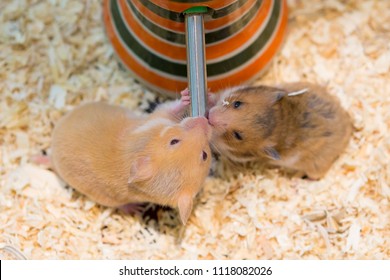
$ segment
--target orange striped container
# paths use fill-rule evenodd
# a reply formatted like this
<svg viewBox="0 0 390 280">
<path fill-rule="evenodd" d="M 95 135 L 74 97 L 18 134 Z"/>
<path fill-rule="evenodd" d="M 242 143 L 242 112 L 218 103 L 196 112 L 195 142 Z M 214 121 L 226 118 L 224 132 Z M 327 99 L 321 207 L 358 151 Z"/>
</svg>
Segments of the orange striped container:
<svg viewBox="0 0 390 280">
<path fill-rule="evenodd" d="M 213 0 L 150 0 L 103 0 L 103 10 L 104 22 L 108 37 L 119 59 L 131 72 L 135 78 L 156 91 L 172 95 L 187 87 L 187 78 L 185 26 L 183 11 L 194 6 L 205 6 L 209 7 L 209 13 L 204 16 L 205 24 L 206 62 L 208 88 L 215 91 L 228 87 L 252 81 L 260 75 L 262 71 L 270 62 L 280 47 L 286 34 L 287 18 L 287 5 L 286 0 L 234 0 L 227 1 Z"/>
</svg>

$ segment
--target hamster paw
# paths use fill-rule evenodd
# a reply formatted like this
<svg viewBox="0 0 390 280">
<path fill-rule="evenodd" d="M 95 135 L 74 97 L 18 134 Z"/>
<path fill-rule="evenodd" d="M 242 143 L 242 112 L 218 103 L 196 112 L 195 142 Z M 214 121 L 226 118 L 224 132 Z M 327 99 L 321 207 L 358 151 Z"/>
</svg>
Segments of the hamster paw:
<svg viewBox="0 0 390 280">
<path fill-rule="evenodd" d="M 30 159 L 32 163 L 39 165 L 41 165 L 45 167 L 46 168 L 52 168 L 52 166 L 50 158 L 48 155 L 33 155 Z"/>
<path fill-rule="evenodd" d="M 120 209 L 124 214 L 133 215 L 142 214 L 145 208 L 145 204 L 141 203 L 130 203 L 119 207 L 119 211 Z"/>
<path fill-rule="evenodd" d="M 190 105 L 191 101 L 189 89 L 187 87 L 186 89 L 180 92 L 181 96 L 181 104 L 182 106 L 186 106 Z"/>
<path fill-rule="evenodd" d="M 318 181 L 322 178 L 320 177 L 313 177 L 306 174 L 302 176 L 301 175 L 301 179 L 311 181 Z"/>
</svg>

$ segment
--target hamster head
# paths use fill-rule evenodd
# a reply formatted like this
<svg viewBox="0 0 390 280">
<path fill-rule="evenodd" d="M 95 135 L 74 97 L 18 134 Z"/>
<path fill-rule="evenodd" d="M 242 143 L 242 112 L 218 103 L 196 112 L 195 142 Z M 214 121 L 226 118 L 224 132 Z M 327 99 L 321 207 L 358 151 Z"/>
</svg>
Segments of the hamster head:
<svg viewBox="0 0 390 280">
<path fill-rule="evenodd" d="M 178 208 L 181 220 L 185 224 L 188 219 L 192 209 L 193 199 L 200 190 L 209 171 L 211 162 L 211 153 L 209 145 L 209 141 L 211 137 L 211 129 L 206 118 L 202 117 L 195 118 L 185 118 L 179 123 L 173 123 L 169 125 L 163 125 L 154 127 L 148 134 L 148 138 L 143 154 L 137 158 L 131 169 L 129 183 L 139 182 L 137 189 L 150 197 L 150 201 Z"/>
<path fill-rule="evenodd" d="M 257 159 L 262 156 L 271 157 L 277 157 L 278 155 L 272 155 L 273 150 L 268 147 L 272 147 L 272 136 L 277 125 L 277 112 L 278 108 L 277 104 L 286 94 L 283 90 L 265 86 L 257 87 L 241 87 L 229 89 L 222 93 L 220 98 L 216 105 L 209 110 L 209 122 L 212 127 L 212 138 L 211 143 L 214 149 L 222 155 L 235 162 L 247 162 Z"/>
</svg>

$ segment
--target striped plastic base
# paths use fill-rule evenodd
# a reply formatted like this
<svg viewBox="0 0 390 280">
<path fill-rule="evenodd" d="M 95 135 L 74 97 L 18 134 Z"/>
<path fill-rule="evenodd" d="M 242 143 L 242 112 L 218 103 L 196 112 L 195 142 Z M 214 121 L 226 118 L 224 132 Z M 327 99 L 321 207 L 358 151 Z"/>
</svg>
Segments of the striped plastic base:
<svg viewBox="0 0 390 280">
<path fill-rule="evenodd" d="M 117 55 L 121 61 L 138 80 L 155 90 L 169 94 L 176 93 L 187 86 L 187 78 L 184 16 L 181 12 L 192 6 L 207 6 L 209 11 L 204 17 L 205 23 L 205 33 L 208 87 L 213 91 L 217 91 L 223 88 L 245 83 L 255 79 L 270 62 L 280 47 L 286 32 L 287 20 L 287 5 L 285 0 L 188 1 L 182 0 L 161 1 L 131 0 L 103 0 L 103 15 L 108 37 Z"/>
</svg>

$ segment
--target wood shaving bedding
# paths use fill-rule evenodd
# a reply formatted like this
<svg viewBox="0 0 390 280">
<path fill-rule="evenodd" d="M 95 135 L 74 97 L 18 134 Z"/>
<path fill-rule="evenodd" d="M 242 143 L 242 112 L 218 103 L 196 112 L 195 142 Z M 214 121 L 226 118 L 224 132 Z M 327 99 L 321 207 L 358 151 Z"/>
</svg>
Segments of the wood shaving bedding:
<svg viewBox="0 0 390 280">
<path fill-rule="evenodd" d="M 122 105 L 141 113 L 149 103 L 155 101 L 155 95 L 130 77 L 119 65 L 105 36 L 101 18 L 101 5 L 99 1 L 57 0 L 46 1 L 30 0 L 2 0 L 0 7 L 0 259 L 24 258 L 31 259 L 390 259 L 390 219 L 389 215 L 390 181 L 390 130 L 390 1 L 310 1 L 290 0 L 289 34 L 284 46 L 265 75 L 255 83 L 275 84 L 304 80 L 326 85 L 331 93 L 338 97 L 354 119 L 355 131 L 347 150 L 334 165 L 324 179 L 316 182 L 298 179 L 279 169 L 269 169 L 259 165 L 245 170 L 235 170 L 217 162 L 215 174 L 207 179 L 187 226 L 182 227 L 174 210 L 149 205 L 140 215 L 132 216 L 96 204 L 66 185 L 52 172 L 31 163 L 31 157 L 44 150 L 49 152 L 50 136 L 54 124 L 63 114 L 83 102 L 101 100 Z"/>
</svg>

